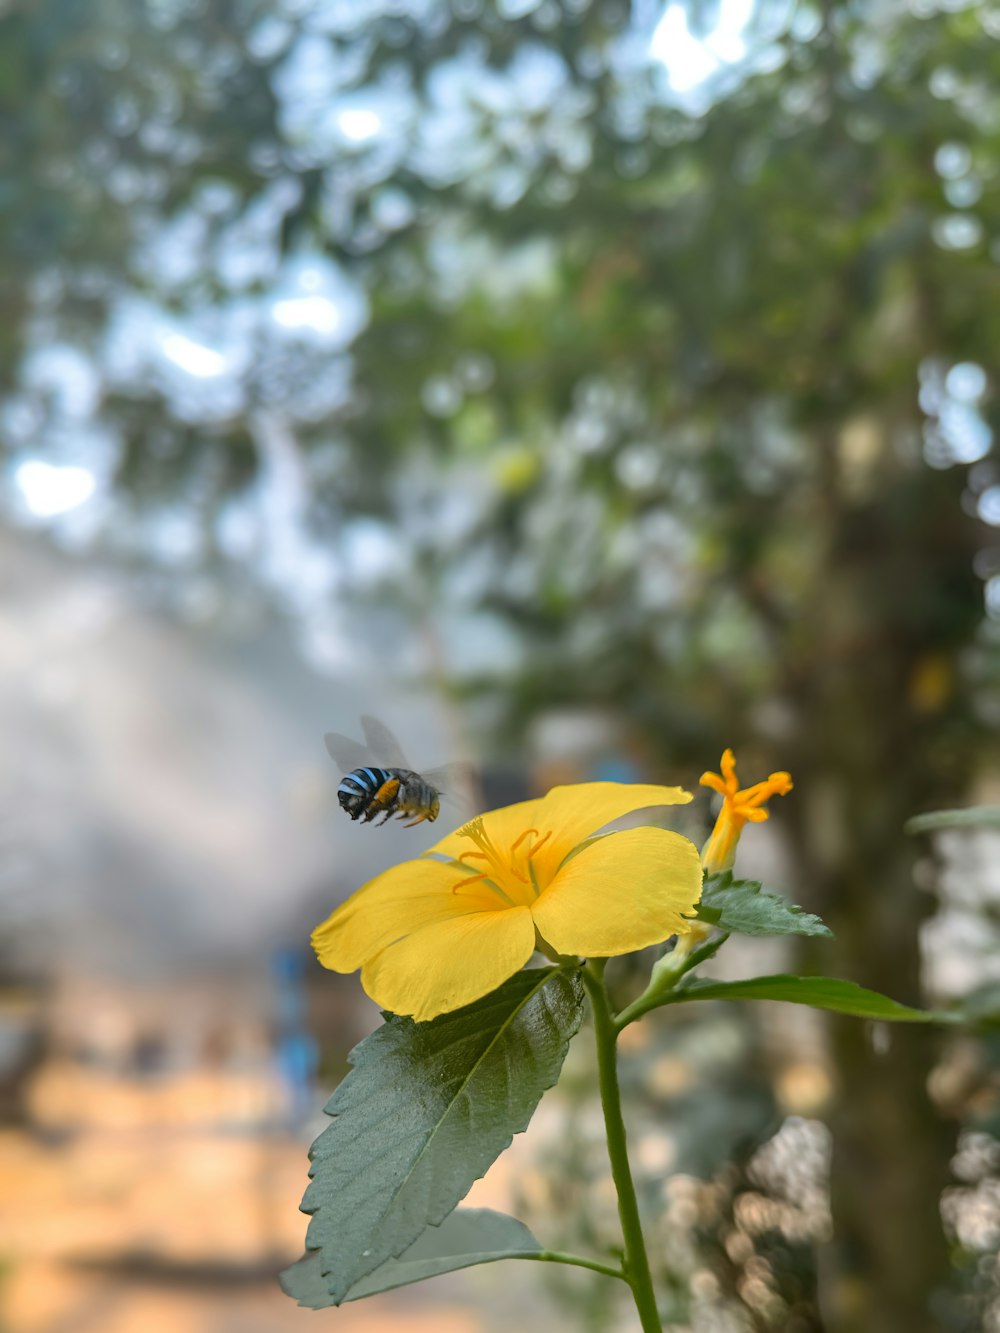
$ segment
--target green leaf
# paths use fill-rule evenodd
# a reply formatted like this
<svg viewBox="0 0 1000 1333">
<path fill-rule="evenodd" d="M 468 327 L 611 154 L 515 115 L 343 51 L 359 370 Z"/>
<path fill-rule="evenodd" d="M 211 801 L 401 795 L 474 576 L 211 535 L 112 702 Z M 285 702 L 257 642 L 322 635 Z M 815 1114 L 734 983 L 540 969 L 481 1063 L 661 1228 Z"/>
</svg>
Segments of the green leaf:
<svg viewBox="0 0 1000 1333">
<path fill-rule="evenodd" d="M 903 829 L 909 834 L 915 834 L 934 831 L 947 828 L 1000 828 L 1000 808 L 981 806 L 950 810 L 935 811 L 916 816 L 908 820 Z"/>
<path fill-rule="evenodd" d="M 1000 982 L 990 982 L 976 988 L 963 997 L 960 1006 L 962 1017 L 971 1023 L 992 1026 L 1000 1025 Z"/>
<path fill-rule="evenodd" d="M 869 1019 L 904 1022 L 955 1022 L 956 1015 L 919 1010 L 903 1005 L 877 992 L 863 988 L 851 981 L 822 977 L 808 977 L 781 974 L 738 981 L 715 981 L 703 978 L 689 980 L 666 998 L 666 1004 L 694 1000 L 774 1000 L 795 1003 Z"/>
<path fill-rule="evenodd" d="M 463 1268 L 504 1259 L 532 1257 L 541 1252 L 541 1247 L 526 1226 L 515 1218 L 487 1209 L 457 1209 L 439 1225 L 427 1228 L 410 1247 L 397 1258 L 390 1258 L 351 1288 L 343 1299 L 348 1302 Z M 313 1252 L 283 1272 L 280 1279 L 283 1290 L 302 1306 L 313 1309 L 328 1308 L 338 1303 L 328 1289 L 318 1252 Z"/>
<path fill-rule="evenodd" d="M 731 872 L 727 871 L 706 878 L 697 914 L 700 919 L 728 932 L 752 936 L 795 935 L 832 937 L 832 933 L 819 917 L 803 910 L 779 895 L 762 891 L 758 881 L 733 880 Z"/>
<path fill-rule="evenodd" d="M 428 1226 L 439 1225 L 517 1133 L 525 1129 L 544 1091 L 557 1081 L 570 1039 L 581 1024 L 584 991 L 577 975 L 546 967 L 519 972 L 496 991 L 469 1006 L 426 1023 L 393 1016 L 351 1053 L 352 1070 L 326 1106 L 332 1121 L 312 1146 L 312 1178 L 301 1207 L 312 1216 L 306 1247 L 321 1251 L 320 1266 L 335 1304 L 387 1260 L 402 1254 Z"/>
</svg>

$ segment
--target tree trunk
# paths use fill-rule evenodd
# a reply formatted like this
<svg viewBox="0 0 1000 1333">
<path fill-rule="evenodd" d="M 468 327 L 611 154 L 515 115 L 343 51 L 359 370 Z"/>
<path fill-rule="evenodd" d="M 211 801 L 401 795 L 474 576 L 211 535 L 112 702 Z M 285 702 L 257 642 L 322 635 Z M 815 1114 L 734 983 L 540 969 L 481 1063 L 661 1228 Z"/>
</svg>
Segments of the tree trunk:
<svg viewBox="0 0 1000 1333">
<path fill-rule="evenodd" d="M 949 1177 L 949 1160 L 954 1147 L 954 1129 L 937 1114 L 928 1096 L 928 1080 L 941 1038 L 933 1028 L 863 1024 L 839 1018 L 832 1023 L 832 1045 L 838 1076 L 837 1099 L 830 1118 L 833 1140 L 831 1187 L 833 1238 L 821 1265 L 822 1310 L 829 1333 L 929 1333 L 942 1327 L 935 1314 L 950 1278 L 949 1254 L 940 1219 L 940 1199 Z M 904 865 L 897 868 L 898 891 L 894 892 L 885 874 L 843 884 L 845 900 L 852 901 L 850 926 L 841 925 L 843 972 L 906 1002 L 919 1003 L 917 916 L 911 909 L 914 891 Z M 892 902 L 898 907 L 889 926 L 886 908 Z"/>
<path fill-rule="evenodd" d="M 957 652 L 970 642 L 981 614 L 981 591 L 971 569 L 976 533 L 959 507 L 960 478 L 902 469 L 880 485 L 878 502 L 851 508 L 831 493 L 822 599 L 805 629 L 810 645 L 808 665 L 798 656 L 795 692 L 803 720 L 803 751 L 797 758 L 796 838 L 813 900 L 837 934 L 836 944 L 812 955 L 817 966 L 916 1005 L 927 1002 L 920 985 L 920 926 L 934 906 L 912 881 L 913 848 L 902 830 L 908 816 L 944 803 L 959 804 L 967 791 L 975 742 L 958 677 Z M 821 1261 L 821 1304 L 828 1333 L 928 1333 L 939 1329 L 951 1265 L 939 1209 L 956 1135 L 929 1100 L 928 1081 L 942 1037 L 932 1028 L 864 1024 L 839 1018 L 830 1026 L 837 1073 L 836 1102 L 831 1112 L 833 1238 Z"/>
</svg>

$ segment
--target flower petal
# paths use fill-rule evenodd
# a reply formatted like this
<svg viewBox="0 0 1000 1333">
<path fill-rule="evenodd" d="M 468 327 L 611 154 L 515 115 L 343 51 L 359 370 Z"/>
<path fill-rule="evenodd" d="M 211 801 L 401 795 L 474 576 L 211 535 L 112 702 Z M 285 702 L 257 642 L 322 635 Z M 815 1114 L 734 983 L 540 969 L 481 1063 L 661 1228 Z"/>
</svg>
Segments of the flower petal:
<svg viewBox="0 0 1000 1333">
<path fill-rule="evenodd" d="M 360 978 L 367 994 L 386 1010 L 424 1021 L 461 1007 L 494 990 L 527 963 L 535 948 L 535 932 L 530 911 L 525 906 L 479 912 L 436 922 L 389 946 L 364 965 Z"/>
<path fill-rule="evenodd" d="M 678 787 L 668 787 L 652 784 L 629 784 L 610 782 L 593 782 L 553 787 L 540 802 L 533 821 L 543 834 L 551 830 L 551 837 L 534 859 L 539 881 L 544 885 L 551 881 L 566 856 L 578 845 L 611 822 L 627 814 L 650 807 L 685 804 L 692 800 L 691 794 Z"/>
<path fill-rule="evenodd" d="M 681 914 L 690 912 L 700 899 L 703 873 L 697 848 L 686 838 L 667 830 L 644 827 L 611 834 L 599 839 L 568 861 L 530 910 L 541 936 L 562 954 L 606 957 L 630 952 L 691 929 L 691 922 Z"/>
<path fill-rule="evenodd" d="M 395 941 L 436 922 L 496 909 L 497 897 L 479 885 L 469 885 L 456 892 L 452 891 L 456 882 L 456 870 L 439 862 L 420 859 L 398 864 L 361 887 L 312 932 L 312 944 L 322 965 L 337 972 L 352 972 Z"/>
</svg>

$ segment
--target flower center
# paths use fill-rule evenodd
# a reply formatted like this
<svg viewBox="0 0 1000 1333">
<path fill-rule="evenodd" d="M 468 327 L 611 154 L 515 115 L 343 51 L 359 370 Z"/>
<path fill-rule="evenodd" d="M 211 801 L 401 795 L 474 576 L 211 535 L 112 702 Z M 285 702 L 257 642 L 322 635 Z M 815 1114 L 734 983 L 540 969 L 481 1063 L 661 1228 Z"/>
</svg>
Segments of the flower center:
<svg viewBox="0 0 1000 1333">
<path fill-rule="evenodd" d="M 540 882 L 532 859 L 550 837 L 551 831 L 542 835 L 535 827 L 524 830 L 509 847 L 497 848 L 487 832 L 482 817 L 477 817 L 459 831 L 461 836 L 473 842 L 477 850 L 462 853 L 456 862 L 476 872 L 457 882 L 452 889 L 453 894 L 473 884 L 480 883 L 494 892 L 501 901 L 510 906 L 529 905 L 538 897 L 547 884 Z M 472 863 L 481 863 L 482 868 L 475 867 Z"/>
</svg>

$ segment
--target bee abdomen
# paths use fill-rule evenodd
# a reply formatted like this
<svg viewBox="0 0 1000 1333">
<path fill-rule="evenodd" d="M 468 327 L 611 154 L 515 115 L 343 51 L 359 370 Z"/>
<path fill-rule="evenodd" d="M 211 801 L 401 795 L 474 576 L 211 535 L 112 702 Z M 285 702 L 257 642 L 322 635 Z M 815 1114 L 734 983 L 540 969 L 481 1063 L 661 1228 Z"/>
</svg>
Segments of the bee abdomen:
<svg viewBox="0 0 1000 1333">
<path fill-rule="evenodd" d="M 368 812 L 376 795 L 386 783 L 393 779 L 394 774 L 383 768 L 374 766 L 355 769 L 343 778 L 338 789 L 338 799 L 342 808 L 355 820 Z"/>
</svg>

